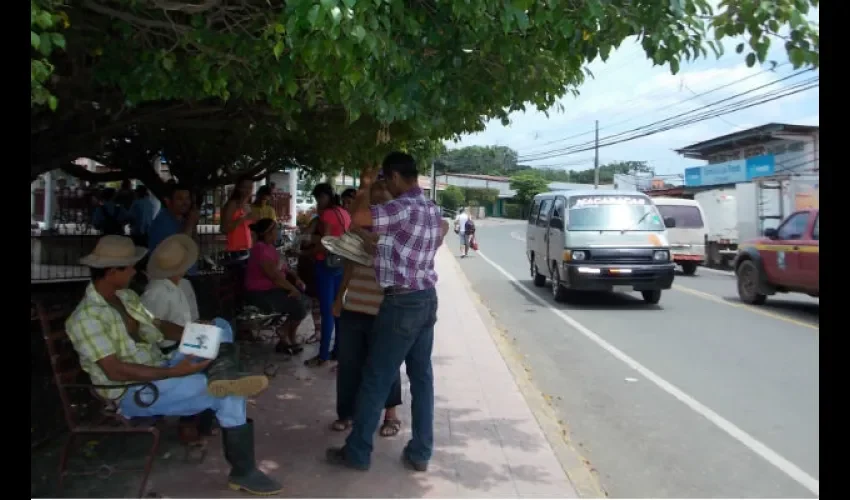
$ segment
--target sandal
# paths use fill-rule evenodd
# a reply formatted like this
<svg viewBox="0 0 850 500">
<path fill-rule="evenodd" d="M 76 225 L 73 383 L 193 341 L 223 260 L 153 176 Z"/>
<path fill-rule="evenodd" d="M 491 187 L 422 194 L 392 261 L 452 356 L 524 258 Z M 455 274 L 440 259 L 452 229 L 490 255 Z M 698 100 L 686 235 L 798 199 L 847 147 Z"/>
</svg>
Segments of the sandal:
<svg viewBox="0 0 850 500">
<path fill-rule="evenodd" d="M 328 360 L 324 360 L 319 357 L 320 356 L 316 356 L 314 357 L 309 359 L 304 362 L 304 365 L 308 367 L 320 367 L 326 364 Z"/>
<path fill-rule="evenodd" d="M 347 431 L 351 428 L 352 424 L 352 420 L 337 420 L 332 423 L 331 428 L 333 431 L 342 432 Z"/>
<path fill-rule="evenodd" d="M 275 346 L 275 352 L 280 353 L 287 354 L 293 356 L 299 354 L 304 350 L 302 346 L 296 345 L 292 345 L 281 342 Z"/>
<path fill-rule="evenodd" d="M 397 436 L 401 429 L 401 421 L 396 419 L 385 419 L 380 428 L 379 433 L 381 437 L 392 437 Z"/>
</svg>

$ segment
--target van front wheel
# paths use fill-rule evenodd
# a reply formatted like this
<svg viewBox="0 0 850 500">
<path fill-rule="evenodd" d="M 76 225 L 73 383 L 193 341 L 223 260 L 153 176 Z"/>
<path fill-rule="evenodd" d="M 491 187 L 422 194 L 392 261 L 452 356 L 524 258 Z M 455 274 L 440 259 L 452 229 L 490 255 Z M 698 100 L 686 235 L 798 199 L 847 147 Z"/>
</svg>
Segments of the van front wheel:
<svg viewBox="0 0 850 500">
<path fill-rule="evenodd" d="M 556 266 L 552 273 L 551 282 L 551 286 L 553 297 L 556 302 L 565 302 L 567 298 L 567 291 L 562 285 L 560 281 L 559 272 Z"/>
<path fill-rule="evenodd" d="M 536 287 L 544 287 L 546 284 L 546 279 L 545 275 L 540 274 L 536 264 L 532 263 L 531 268 L 533 278 L 533 282 Z"/>
<path fill-rule="evenodd" d="M 693 276 L 695 273 L 697 269 L 697 264 L 696 264 L 692 262 L 685 262 L 681 264 L 681 265 L 683 272 L 684 275 L 689 276 Z"/>
<path fill-rule="evenodd" d="M 654 305 L 659 303 L 661 296 L 661 290 L 648 290 L 641 292 L 644 302 L 648 304 Z"/>
</svg>

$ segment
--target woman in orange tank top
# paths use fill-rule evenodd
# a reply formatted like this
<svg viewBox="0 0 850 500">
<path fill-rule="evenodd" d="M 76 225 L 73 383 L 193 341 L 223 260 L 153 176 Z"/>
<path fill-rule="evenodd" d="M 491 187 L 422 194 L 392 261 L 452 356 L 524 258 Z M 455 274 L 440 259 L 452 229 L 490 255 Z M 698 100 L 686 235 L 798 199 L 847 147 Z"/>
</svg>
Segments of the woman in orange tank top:
<svg viewBox="0 0 850 500">
<path fill-rule="evenodd" d="M 252 244 L 252 238 L 249 226 L 255 220 L 251 213 L 250 200 L 253 190 L 253 180 L 247 176 L 238 179 L 229 197 L 222 210 L 220 231 L 227 237 L 226 251 L 231 262 L 238 261 L 242 262 L 248 257 Z"/>
</svg>

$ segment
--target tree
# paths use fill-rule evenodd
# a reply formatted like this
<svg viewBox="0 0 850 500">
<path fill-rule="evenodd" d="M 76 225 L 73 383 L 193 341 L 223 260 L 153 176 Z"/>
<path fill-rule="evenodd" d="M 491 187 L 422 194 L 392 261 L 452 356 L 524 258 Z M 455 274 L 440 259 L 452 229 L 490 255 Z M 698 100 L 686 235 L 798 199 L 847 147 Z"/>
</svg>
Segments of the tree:
<svg viewBox="0 0 850 500">
<path fill-rule="evenodd" d="M 631 2 L 592 0 L 577 3 L 518 1 L 507 4 L 482 0 L 442 3 L 431 0 L 390 0 L 379 2 L 288 0 L 213 0 L 191 2 L 175 0 L 87 0 L 83 1 L 31 0 L 31 153 L 34 172 L 63 166 L 82 152 L 94 151 L 117 130 L 138 124 L 168 124 L 177 120 L 198 130 L 226 126 L 235 117 L 261 117 L 278 122 L 298 140 L 313 120 L 326 118 L 332 141 L 321 143 L 322 169 L 379 157 L 383 151 L 407 141 L 444 138 L 481 130 L 487 118 L 507 121 L 509 113 L 532 106 L 545 111 L 565 92 L 575 92 L 585 79 L 584 66 L 598 56 L 604 60 L 625 38 L 636 35 L 654 64 L 668 64 L 675 74 L 681 60 L 707 56 L 708 47 L 720 55 L 722 38 L 746 36 L 747 63 L 764 62 L 771 39 L 781 39 L 794 66 L 819 66 L 819 29 L 803 17 L 818 0 L 723 1 L 716 13 L 706 0 L 670 2 Z"/>
<path fill-rule="evenodd" d="M 510 178 L 510 189 L 517 191 L 514 197 L 519 203 L 526 205 L 530 204 L 531 200 L 538 194 L 548 190 L 548 181 L 534 171 L 526 171 L 518 174 Z"/>
<path fill-rule="evenodd" d="M 498 199 L 499 191 L 498 189 L 483 188 L 463 187 L 462 190 L 466 206 L 480 206 L 491 205 Z"/>
<path fill-rule="evenodd" d="M 451 210 L 455 210 L 464 204 L 464 194 L 460 187 L 449 185 L 442 191 L 438 191 L 437 195 L 437 199 L 440 205 L 445 208 Z"/>
<path fill-rule="evenodd" d="M 444 172 L 485 175 L 510 175 L 518 171 L 517 164 L 518 155 L 516 151 L 504 146 L 471 146 L 460 148 L 452 149 L 445 152 L 440 158 Z"/>
</svg>

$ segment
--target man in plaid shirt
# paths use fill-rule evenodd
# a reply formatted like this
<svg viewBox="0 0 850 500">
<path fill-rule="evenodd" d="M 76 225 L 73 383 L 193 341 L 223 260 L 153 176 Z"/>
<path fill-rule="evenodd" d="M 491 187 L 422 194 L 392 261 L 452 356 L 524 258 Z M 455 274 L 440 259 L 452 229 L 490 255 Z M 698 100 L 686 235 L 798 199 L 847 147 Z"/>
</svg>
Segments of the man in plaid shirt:
<svg viewBox="0 0 850 500">
<path fill-rule="evenodd" d="M 379 285 L 384 289 L 384 298 L 374 324 L 375 340 L 364 369 L 351 431 L 343 448 L 328 448 L 327 457 L 330 462 L 361 470 L 369 469 L 374 436 L 389 392 L 402 363 L 406 365 L 412 397 L 412 438 L 404 449 L 403 458 L 407 466 L 419 471 L 427 470 L 433 446 L 434 389 L 431 359 L 438 302 L 435 287 L 438 278 L 434 268 L 434 259 L 448 226 L 442 219 L 436 204 L 425 197 L 418 185 L 418 172 L 414 158 L 406 153 L 393 152 L 383 160 L 382 170 L 388 189 L 395 199 L 384 205 L 371 205 L 370 195 L 371 175 L 364 174 L 357 197 L 352 205 L 353 223 L 360 227 L 371 226 L 371 233 L 358 232 L 378 247 L 374 261 Z"/>
</svg>

